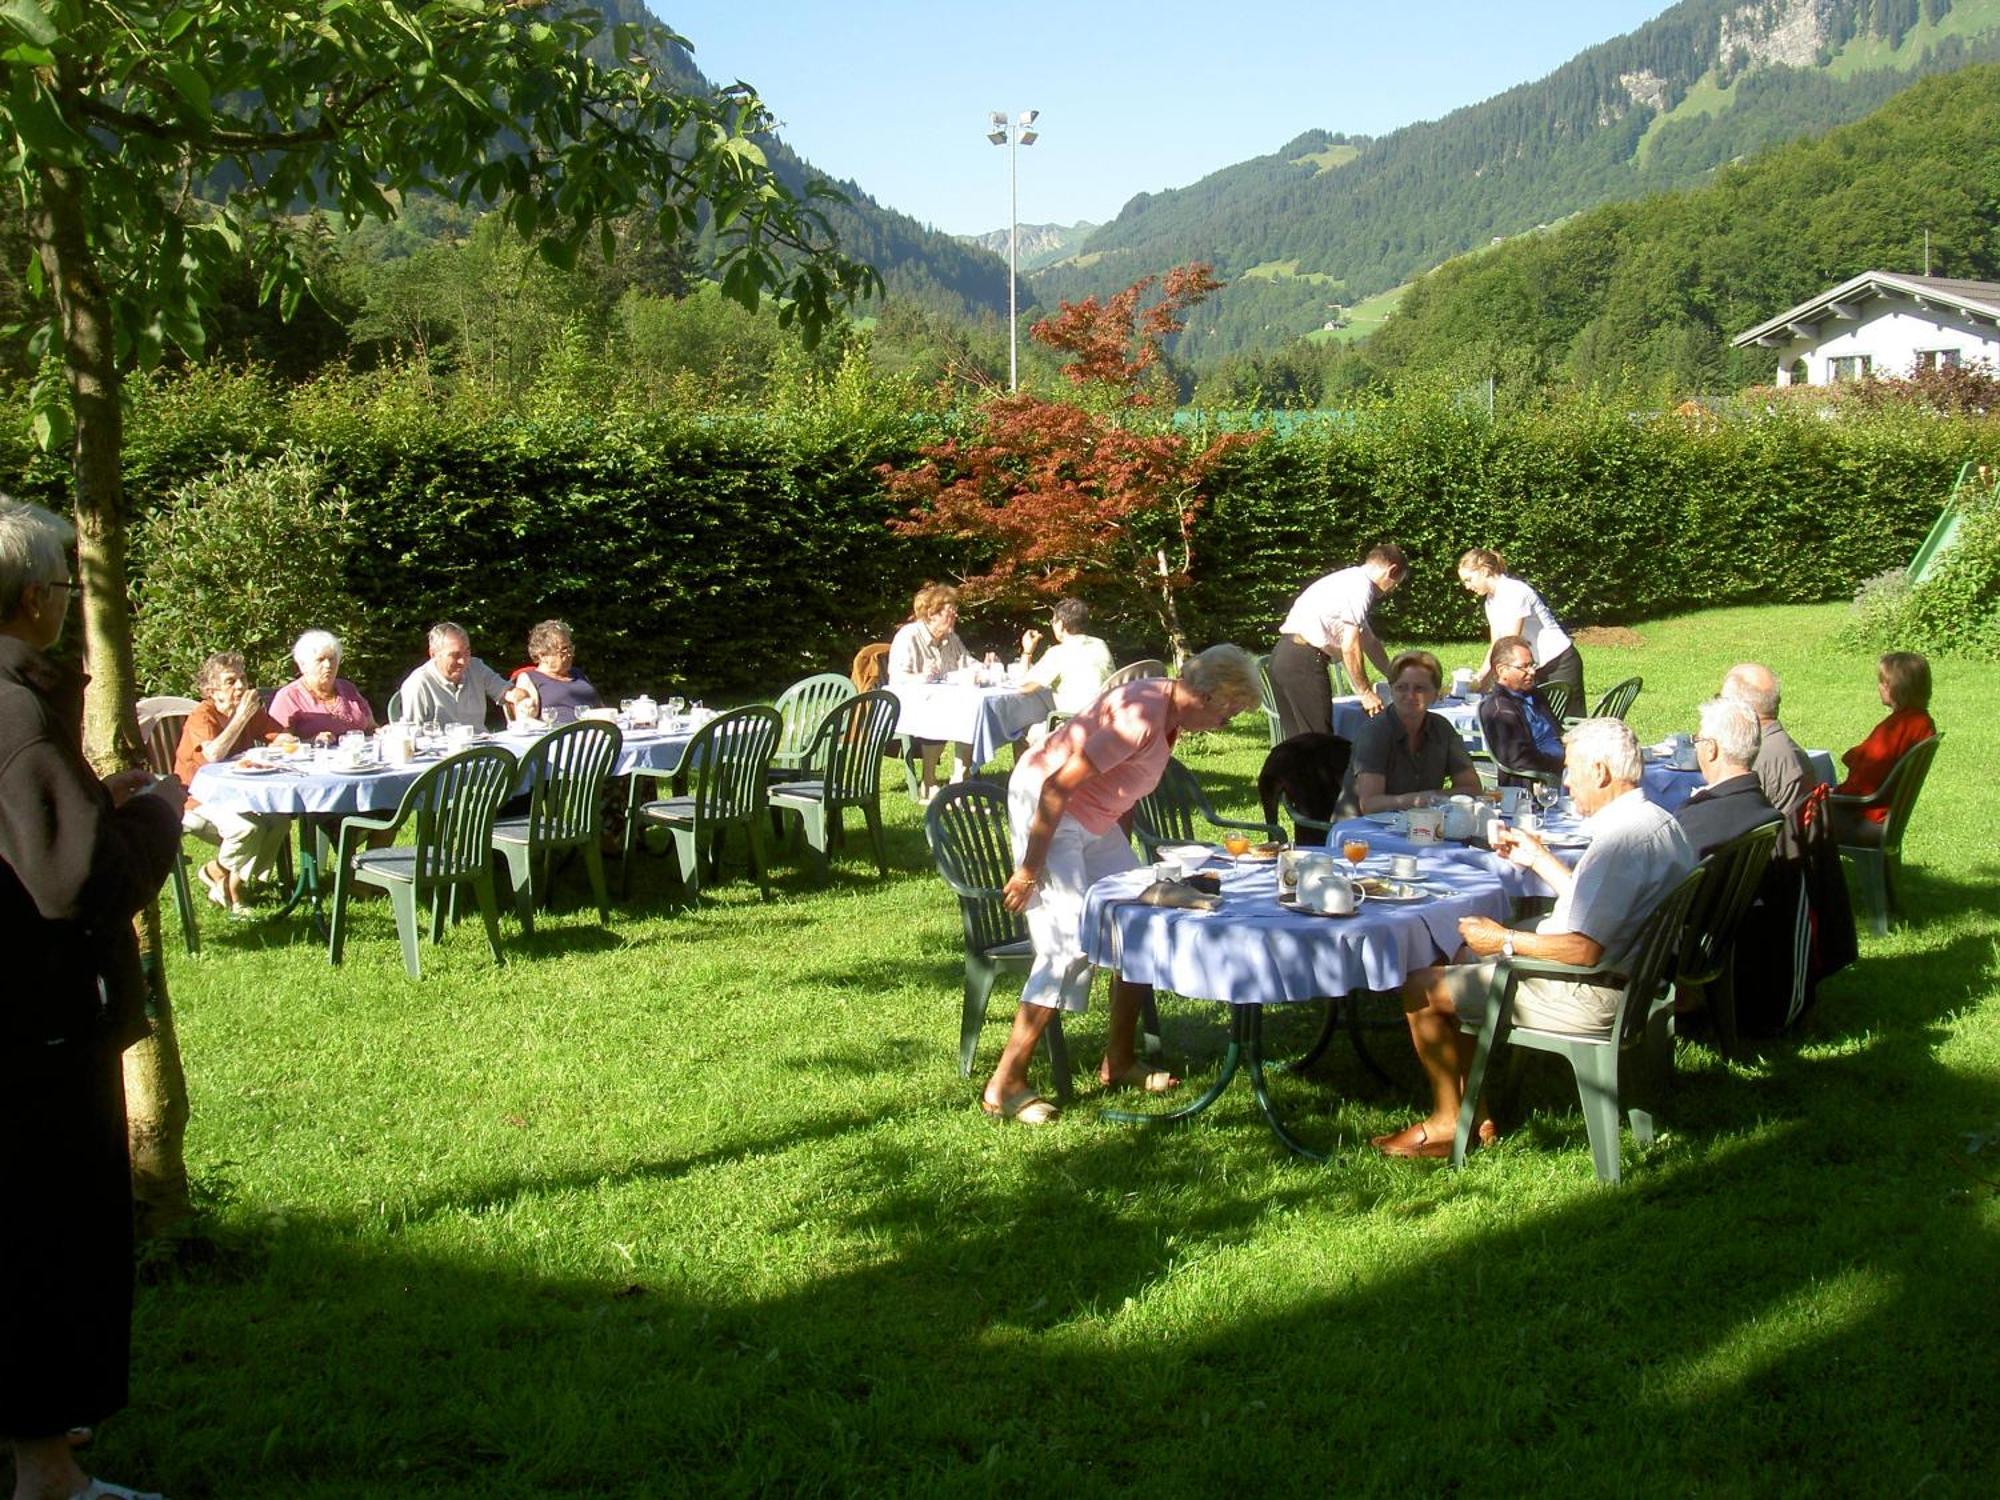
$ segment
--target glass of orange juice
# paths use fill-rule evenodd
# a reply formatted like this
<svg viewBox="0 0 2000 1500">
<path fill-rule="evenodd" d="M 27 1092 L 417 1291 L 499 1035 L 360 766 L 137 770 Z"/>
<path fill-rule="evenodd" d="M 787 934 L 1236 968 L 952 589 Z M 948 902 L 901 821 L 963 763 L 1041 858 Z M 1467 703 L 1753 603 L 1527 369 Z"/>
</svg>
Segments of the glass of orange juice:
<svg viewBox="0 0 2000 1500">
<path fill-rule="evenodd" d="M 1358 871 L 1359 864 L 1369 856 L 1371 846 L 1366 838 L 1358 835 L 1350 834 L 1344 837 L 1342 853 Z"/>
<path fill-rule="evenodd" d="M 1247 835 L 1241 832 L 1232 831 L 1226 834 L 1223 840 L 1223 847 L 1232 858 L 1239 858 L 1249 850 L 1251 842 Z"/>
</svg>

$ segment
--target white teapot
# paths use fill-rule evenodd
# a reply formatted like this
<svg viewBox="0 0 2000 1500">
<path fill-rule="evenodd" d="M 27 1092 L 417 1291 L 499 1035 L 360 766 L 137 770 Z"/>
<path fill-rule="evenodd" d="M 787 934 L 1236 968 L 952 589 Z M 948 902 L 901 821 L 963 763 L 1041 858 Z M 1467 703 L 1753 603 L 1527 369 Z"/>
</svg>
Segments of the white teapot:
<svg viewBox="0 0 2000 1500">
<path fill-rule="evenodd" d="M 657 726 L 659 719 L 659 707 L 656 701 L 649 695 L 643 693 L 631 700 L 629 713 L 632 728 L 651 728 Z"/>
<path fill-rule="evenodd" d="M 1462 840 L 1471 838 L 1481 831 L 1480 806 L 1470 795 L 1455 795 L 1443 805 L 1444 819 L 1442 832 L 1445 839 Z"/>
</svg>

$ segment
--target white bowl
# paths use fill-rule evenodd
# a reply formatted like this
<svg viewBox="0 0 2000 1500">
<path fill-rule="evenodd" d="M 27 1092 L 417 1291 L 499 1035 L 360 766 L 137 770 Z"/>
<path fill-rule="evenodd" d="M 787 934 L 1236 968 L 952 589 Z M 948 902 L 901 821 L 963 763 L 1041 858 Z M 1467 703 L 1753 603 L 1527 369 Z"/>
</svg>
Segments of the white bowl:
<svg viewBox="0 0 2000 1500">
<path fill-rule="evenodd" d="M 1215 852 L 1210 846 L 1203 844 L 1173 844 L 1159 846 L 1158 851 L 1160 862 L 1176 865 L 1183 875 L 1194 872 L 1206 864 Z"/>
</svg>

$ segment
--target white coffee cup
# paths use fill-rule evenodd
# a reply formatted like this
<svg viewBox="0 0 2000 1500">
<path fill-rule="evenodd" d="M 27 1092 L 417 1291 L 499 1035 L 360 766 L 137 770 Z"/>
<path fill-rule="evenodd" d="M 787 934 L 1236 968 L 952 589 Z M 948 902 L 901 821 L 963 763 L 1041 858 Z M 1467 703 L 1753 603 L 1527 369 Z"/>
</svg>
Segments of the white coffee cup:
<svg viewBox="0 0 2000 1500">
<path fill-rule="evenodd" d="M 1297 891 L 1300 904 L 1316 911 L 1334 914 L 1347 914 L 1355 910 L 1357 893 L 1352 881 L 1341 870 L 1335 857 L 1323 851 L 1308 850 L 1299 852 L 1297 859 Z"/>
<path fill-rule="evenodd" d="M 1279 851 L 1276 866 L 1277 882 L 1280 893 L 1296 891 L 1298 877 L 1298 862 L 1301 852 L 1297 849 L 1289 846 Z"/>
<path fill-rule="evenodd" d="M 1390 869 L 1392 877 L 1399 880 L 1413 879 L 1418 875 L 1419 869 L 1418 858 L 1413 854 L 1397 854 L 1392 857 Z"/>
<path fill-rule="evenodd" d="M 1544 826 L 1542 816 L 1532 812 L 1526 812 L 1519 815 L 1514 822 L 1520 831 L 1539 834 Z"/>
<path fill-rule="evenodd" d="M 1443 810 L 1435 808 L 1413 808 L 1406 812 L 1407 835 L 1411 842 L 1421 844 L 1436 844 L 1440 839 L 1444 828 L 1445 816 Z"/>
</svg>

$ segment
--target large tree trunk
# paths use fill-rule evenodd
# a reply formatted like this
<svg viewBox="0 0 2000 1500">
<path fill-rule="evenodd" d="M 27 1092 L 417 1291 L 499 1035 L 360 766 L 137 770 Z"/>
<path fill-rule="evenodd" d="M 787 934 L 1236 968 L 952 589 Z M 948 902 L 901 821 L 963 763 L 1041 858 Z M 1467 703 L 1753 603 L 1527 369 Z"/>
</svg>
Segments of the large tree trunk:
<svg viewBox="0 0 2000 1500">
<path fill-rule="evenodd" d="M 30 234 L 58 309 L 75 431 L 73 457 L 79 576 L 83 586 L 83 649 L 91 679 L 85 702 L 85 751 L 101 774 L 145 763 L 136 717 L 137 692 L 127 581 L 127 541 L 122 483 L 122 411 L 111 306 L 87 241 L 82 181 L 72 168 L 44 167 L 30 214 Z M 190 1215 L 183 1146 L 188 1107 L 163 963 L 162 925 L 157 900 L 137 921 L 142 957 L 151 983 L 150 1034 L 126 1053 L 125 1068 L 134 1189 L 141 1233 L 158 1235 L 182 1229 Z"/>
</svg>

